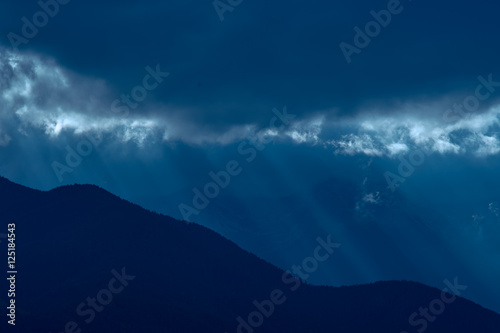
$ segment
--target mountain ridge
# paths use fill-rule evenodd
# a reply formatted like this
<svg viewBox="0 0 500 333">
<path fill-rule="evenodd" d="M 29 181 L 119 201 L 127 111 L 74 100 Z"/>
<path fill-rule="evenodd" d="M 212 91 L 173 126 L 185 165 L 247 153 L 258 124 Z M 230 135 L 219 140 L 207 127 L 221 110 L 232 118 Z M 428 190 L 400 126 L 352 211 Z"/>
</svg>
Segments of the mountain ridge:
<svg viewBox="0 0 500 333">
<path fill-rule="evenodd" d="M 283 304 L 275 306 L 274 313 L 263 321 L 256 331 L 322 332 L 333 329 L 339 332 L 383 332 L 403 330 L 409 326 L 407 317 L 440 295 L 440 290 L 416 282 L 384 281 L 366 285 L 339 287 L 313 286 L 287 276 L 289 283 L 283 283 L 283 271 L 237 246 L 229 240 L 203 226 L 176 220 L 167 216 L 148 211 L 97 186 L 75 185 L 60 187 L 47 191 L 30 191 L 22 186 L 13 186 L 0 179 L 0 221 L 15 222 L 20 272 L 18 284 L 20 301 L 18 323 L 19 332 L 46 331 L 60 332 L 68 322 L 75 322 L 82 331 L 101 332 L 156 332 L 168 327 L 171 332 L 236 332 L 239 323 L 236 318 L 246 318 L 256 310 L 254 303 L 268 301 L 273 290 L 282 290 L 287 301 Z M 435 323 L 429 323 L 428 332 L 467 332 L 476 327 L 465 320 L 467 312 L 484 332 L 494 332 L 500 325 L 500 315 L 458 296 Z M 119 272 L 123 269 L 136 278 L 101 312 L 95 311 L 95 318 L 89 324 L 75 310 L 76 306 L 101 290 L 113 275 L 112 270 Z M 299 283 L 299 288 L 292 291 L 290 287 Z"/>
</svg>

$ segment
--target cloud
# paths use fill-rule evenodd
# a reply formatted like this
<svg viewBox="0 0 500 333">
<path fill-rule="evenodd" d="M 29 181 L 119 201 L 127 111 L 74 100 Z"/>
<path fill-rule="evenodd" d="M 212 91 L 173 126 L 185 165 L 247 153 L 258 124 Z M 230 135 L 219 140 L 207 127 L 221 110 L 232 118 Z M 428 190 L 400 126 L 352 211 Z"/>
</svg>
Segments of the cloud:
<svg viewBox="0 0 500 333">
<path fill-rule="evenodd" d="M 300 120 L 296 121 L 291 125 L 289 130 L 287 130 L 285 134 L 289 137 L 296 143 L 318 143 L 320 140 L 319 136 L 322 130 L 322 126 L 324 122 L 324 116 L 320 116 L 309 120 Z"/>
<path fill-rule="evenodd" d="M 362 200 L 367 203 L 375 204 L 379 203 L 380 199 L 379 192 L 374 192 L 376 193 L 370 193 L 363 196 Z"/>
<path fill-rule="evenodd" d="M 500 215 L 500 209 L 498 203 L 494 202 L 490 202 L 492 203 L 489 203 L 488 208 L 492 214 L 493 214 L 497 217 L 499 217 Z"/>
<path fill-rule="evenodd" d="M 4 133 L 0 130 L 0 146 L 7 146 L 11 140 L 11 137 L 8 135 Z"/>
<path fill-rule="evenodd" d="M 448 123 L 435 117 L 431 118 L 424 115 L 420 116 L 414 113 L 406 113 L 396 116 L 378 114 L 361 116 L 354 124 L 356 133 L 343 134 L 338 138 L 326 140 L 326 145 L 333 147 L 335 153 L 349 155 L 362 154 L 372 156 L 383 156 L 392 157 L 405 153 L 411 149 L 423 149 L 442 154 L 458 154 L 469 153 L 479 156 L 494 155 L 500 153 L 500 144 L 497 134 L 500 129 L 499 115 L 500 107 L 493 107 L 486 112 L 472 115 L 455 123 Z M 353 127 L 352 121 L 347 124 L 337 126 L 340 128 L 349 126 Z"/>
<path fill-rule="evenodd" d="M 182 141 L 192 144 L 228 144 L 242 139 L 256 131 L 255 126 L 251 124 L 230 127 L 225 131 L 218 131 L 180 116 L 181 110 L 163 105 L 144 103 L 142 112 L 126 114 L 113 112 L 112 102 L 120 97 L 104 80 L 79 75 L 64 68 L 52 59 L 33 54 L 12 52 L 1 49 L 2 60 L 0 70 L 1 85 L 0 100 L 0 114 L 3 123 L 9 123 L 12 128 L 8 129 L 29 137 L 36 130 L 41 129 L 49 138 L 56 139 L 62 134 L 79 135 L 89 132 L 108 135 L 120 142 L 132 141 L 140 145 L 153 141 Z M 0 133 L 0 145 L 6 145 L 12 139 L 6 134 Z"/>
<path fill-rule="evenodd" d="M 104 80 L 81 75 L 64 68 L 53 59 L 35 54 L 2 50 L 2 65 L 0 69 L 2 89 L 0 93 L 0 110 L 3 119 L 11 124 L 10 130 L 28 137 L 38 130 L 42 130 L 45 135 L 54 140 L 64 134 L 79 135 L 91 132 L 107 136 L 119 142 L 134 142 L 138 144 L 179 141 L 194 145 L 215 144 L 226 145 L 252 137 L 256 137 L 260 140 L 267 138 L 288 138 L 297 143 L 313 143 L 319 141 L 323 117 L 295 121 L 288 125 L 285 131 L 279 132 L 275 129 L 251 123 L 236 123 L 221 127 L 201 119 L 191 118 L 180 106 L 143 102 L 138 108 L 140 112 L 133 110 L 128 114 L 118 112 L 112 107 L 113 102 L 121 96 Z M 5 135 L 0 137 L 0 144 L 7 144 L 11 137 Z M 272 119 L 275 115 L 269 111 L 268 118 Z"/>
<path fill-rule="evenodd" d="M 282 131 L 270 128 L 260 121 L 229 121 L 223 126 L 213 119 L 192 117 L 191 107 L 153 100 L 145 100 L 128 114 L 117 112 L 111 105 L 122 95 L 109 82 L 103 79 L 76 73 L 62 66 L 52 58 L 43 56 L 36 53 L 1 50 L 0 84 L 2 88 L 0 94 L 0 119 L 3 125 L 0 134 L 0 145 L 4 146 L 16 138 L 14 134 L 29 136 L 36 130 L 42 130 L 45 135 L 54 140 L 65 134 L 78 136 L 89 132 L 93 132 L 119 142 L 134 142 L 138 145 L 168 143 L 180 141 L 192 145 L 228 145 L 252 137 L 286 141 L 296 144 L 315 145 L 321 144 L 332 149 L 337 154 L 355 155 L 360 154 L 391 158 L 417 148 L 422 148 L 442 154 L 460 154 L 469 153 L 482 157 L 500 153 L 500 142 L 497 134 L 500 127 L 499 116 L 500 107 L 494 106 L 483 112 L 478 112 L 455 122 L 445 122 L 441 116 L 446 110 L 445 104 L 434 101 L 417 105 L 402 104 L 399 114 L 393 111 L 387 113 L 373 107 L 350 117 L 343 116 L 332 117 L 333 108 L 322 111 L 313 110 L 307 115 L 296 116 Z M 272 106 L 268 106 L 267 119 L 273 118 Z"/>
</svg>

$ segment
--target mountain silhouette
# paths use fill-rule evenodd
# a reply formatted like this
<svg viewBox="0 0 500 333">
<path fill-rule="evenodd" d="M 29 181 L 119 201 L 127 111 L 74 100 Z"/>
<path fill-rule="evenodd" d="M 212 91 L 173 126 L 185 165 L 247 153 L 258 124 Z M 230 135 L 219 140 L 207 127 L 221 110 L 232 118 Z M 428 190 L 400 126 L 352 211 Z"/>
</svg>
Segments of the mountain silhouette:
<svg viewBox="0 0 500 333">
<path fill-rule="evenodd" d="M 15 223 L 16 241 L 16 326 L 11 328 L 4 315 L 1 331 L 30 332 L 229 332 L 353 332 L 441 332 L 499 332 L 500 315 L 465 299 L 449 293 L 414 282 L 394 281 L 347 287 L 326 287 L 309 285 L 237 246 L 229 240 L 204 227 L 151 212 L 119 198 L 97 186 L 89 185 L 64 186 L 48 191 L 39 191 L 15 184 L 4 178 L 0 178 L 0 233 L 7 233 L 8 223 Z M 7 263 L 7 242 L 1 238 L 0 248 Z M 440 315 L 421 314 L 428 306 Z M 0 299 L 0 306 L 4 309 L 9 305 L 5 296 Z M 413 317 L 413 325 L 408 322 L 413 313 L 421 313 Z M 327 247 L 323 246 L 323 253 L 328 253 Z M 328 235 L 319 235 L 324 241 Z M 452 300 L 447 304 L 441 299 Z"/>
</svg>

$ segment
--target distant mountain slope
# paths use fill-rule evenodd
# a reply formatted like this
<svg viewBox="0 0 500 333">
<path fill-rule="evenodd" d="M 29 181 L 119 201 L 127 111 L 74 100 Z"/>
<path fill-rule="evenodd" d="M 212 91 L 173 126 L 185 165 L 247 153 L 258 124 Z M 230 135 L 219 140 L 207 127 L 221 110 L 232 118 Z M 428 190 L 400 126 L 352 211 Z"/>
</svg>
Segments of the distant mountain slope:
<svg viewBox="0 0 500 333">
<path fill-rule="evenodd" d="M 335 288 L 303 285 L 292 291 L 299 284 L 287 276 L 284 283 L 282 271 L 238 247 L 233 243 L 208 229 L 147 211 L 94 186 L 86 185 L 65 186 L 44 193 L 14 184 L 0 177 L 0 233 L 7 233 L 7 223 L 16 222 L 17 264 L 16 302 L 17 306 L 16 327 L 4 329 L 6 319 L 0 324 L 3 332 L 182 332 L 381 332 L 416 332 L 423 324 L 411 327 L 407 320 L 410 315 L 440 296 L 442 291 L 412 282 L 382 282 L 369 285 Z M 500 315 L 458 297 L 433 322 L 429 322 L 426 332 L 499 332 Z M 255 314 L 255 300 L 265 307 L 260 312 L 273 312 L 269 317 Z M 253 311 L 253 321 L 262 321 L 257 329 L 248 325 L 248 317 Z M 272 311 L 266 301 L 272 297 L 279 302 Z M 247 322 L 237 331 L 239 315 Z M 0 305 L 4 310 L 7 305 L 6 297 L 1 297 Z M 0 253 L 7 253 L 3 240 Z M 279 288 L 284 294 L 270 294 Z M 91 306 L 93 298 L 102 301 Z"/>
</svg>

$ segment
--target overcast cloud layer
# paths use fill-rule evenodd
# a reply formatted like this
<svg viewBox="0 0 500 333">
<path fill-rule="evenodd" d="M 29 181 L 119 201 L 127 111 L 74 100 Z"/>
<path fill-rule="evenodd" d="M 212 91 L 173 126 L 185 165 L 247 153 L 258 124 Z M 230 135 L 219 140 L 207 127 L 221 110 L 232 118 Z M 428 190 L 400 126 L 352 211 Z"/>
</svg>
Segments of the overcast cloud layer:
<svg viewBox="0 0 500 333">
<path fill-rule="evenodd" d="M 123 100 L 121 94 L 113 96 L 113 89 L 106 80 L 89 77 L 60 66 L 54 59 L 24 52 L 9 51 L 4 49 L 2 53 L 1 78 L 1 110 L 0 145 L 6 146 L 18 135 L 31 136 L 39 130 L 52 139 L 57 139 L 61 133 L 80 135 L 90 132 L 100 137 L 107 136 L 119 142 L 132 141 L 138 145 L 149 144 L 161 144 L 180 141 L 189 144 L 231 144 L 252 136 L 262 139 L 287 139 L 296 144 L 323 145 L 341 154 L 364 154 L 372 156 L 392 156 L 406 152 L 416 146 L 421 146 L 429 150 L 446 154 L 472 153 L 477 156 L 496 155 L 500 150 L 500 143 L 497 136 L 499 125 L 499 108 L 495 105 L 481 108 L 481 104 L 493 95 L 500 85 L 492 75 L 479 76 L 474 93 L 452 104 L 446 95 L 439 100 L 417 103 L 402 103 L 388 112 L 379 107 L 363 110 L 349 116 L 340 116 L 331 111 L 319 111 L 308 114 L 285 106 L 280 110 L 274 108 L 274 113 L 266 109 L 269 119 L 277 118 L 287 126 L 281 130 L 279 125 L 264 126 L 256 122 L 243 122 L 227 123 L 223 127 L 188 117 L 181 107 L 159 101 L 152 103 L 146 101 L 149 91 L 142 89 L 145 94 L 129 95 L 129 100 Z M 161 67 L 148 66 L 145 72 L 149 77 L 146 84 L 158 87 L 170 78 L 168 74 L 155 80 L 153 74 L 164 73 Z M 133 100 L 134 96 L 139 96 L 141 100 Z"/>
</svg>

